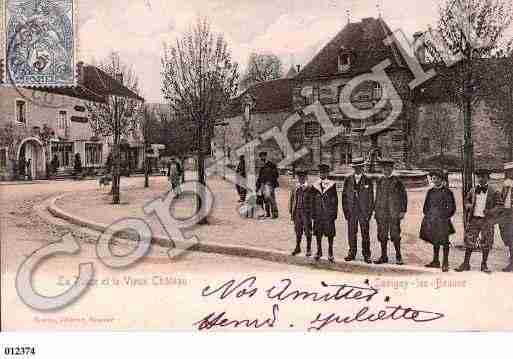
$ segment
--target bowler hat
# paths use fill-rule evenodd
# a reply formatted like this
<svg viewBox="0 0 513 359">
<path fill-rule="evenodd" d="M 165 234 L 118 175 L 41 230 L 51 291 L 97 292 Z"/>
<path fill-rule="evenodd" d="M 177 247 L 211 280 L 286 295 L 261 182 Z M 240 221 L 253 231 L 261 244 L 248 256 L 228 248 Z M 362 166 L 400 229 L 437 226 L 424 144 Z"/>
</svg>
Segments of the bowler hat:
<svg viewBox="0 0 513 359">
<path fill-rule="evenodd" d="M 480 168 L 480 169 L 475 170 L 475 175 L 478 176 L 490 176 L 491 171 L 488 169 L 484 168 Z"/>
<path fill-rule="evenodd" d="M 320 172 L 329 172 L 330 170 L 330 166 L 326 164 L 320 164 L 318 167 Z"/>
<path fill-rule="evenodd" d="M 396 163 L 395 162 L 393 159 L 389 158 L 383 158 L 378 161 L 382 164 L 380 165 L 387 166 L 392 166 Z"/>
<path fill-rule="evenodd" d="M 353 158 L 352 164 L 351 162 L 352 167 L 361 167 L 365 166 L 365 160 L 362 158 L 355 158 L 354 160 Z"/>
<path fill-rule="evenodd" d="M 308 170 L 303 168 L 300 168 L 295 170 L 295 174 L 298 176 L 306 176 L 308 174 Z"/>
<path fill-rule="evenodd" d="M 445 178 L 444 177 L 444 175 L 442 171 L 437 169 L 436 169 L 429 171 L 429 176 L 434 177 L 436 176 L 437 177 L 441 179 Z"/>
</svg>

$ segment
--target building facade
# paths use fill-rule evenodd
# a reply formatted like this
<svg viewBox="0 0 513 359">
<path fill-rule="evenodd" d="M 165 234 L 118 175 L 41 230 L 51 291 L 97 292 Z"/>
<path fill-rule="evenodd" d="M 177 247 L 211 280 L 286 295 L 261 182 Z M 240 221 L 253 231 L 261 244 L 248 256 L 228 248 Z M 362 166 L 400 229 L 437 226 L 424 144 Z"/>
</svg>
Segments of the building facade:
<svg viewBox="0 0 513 359">
<path fill-rule="evenodd" d="M 459 108 L 451 103 L 450 99 L 438 93 L 437 81 L 449 81 L 446 75 L 435 81 L 426 81 L 413 89 L 410 85 L 416 79 L 410 64 L 414 55 L 427 72 L 432 66 L 427 65 L 423 46 L 408 51 L 395 41 L 390 41 L 392 32 L 382 19 L 367 18 L 359 22 L 349 23 L 297 73 L 290 71 L 286 78 L 256 84 L 232 101 L 230 108 L 222 120 L 229 123 L 228 128 L 218 129 L 215 140 L 217 145 L 224 144 L 233 151 L 248 140 L 243 134 L 249 128 L 253 139 L 274 126 L 281 128 L 289 117 L 298 114 L 299 120 L 287 132 L 287 136 L 294 150 L 306 146 L 309 153 L 297 162 L 314 169 L 320 163 L 328 163 L 337 173 L 349 170 L 352 157 L 363 157 L 367 159 L 374 155 L 393 158 L 401 168 L 436 166 L 441 147 L 444 155 L 452 158 L 455 166 L 461 165 L 461 147 L 463 132 L 463 116 Z M 473 110 L 474 150 L 477 162 L 500 168 L 508 150 L 508 145 L 502 130 L 494 119 L 494 109 L 482 101 L 475 105 Z M 440 107 L 445 108 L 444 118 L 453 125 L 449 127 L 453 134 L 442 147 L 431 124 Z M 338 134 L 327 141 L 323 140 L 324 131 L 310 110 L 318 103 L 333 125 L 338 127 Z M 262 142 L 260 148 L 268 150 L 276 164 L 287 155 L 273 139 Z M 249 112 L 246 106 L 247 97 L 251 98 Z M 249 126 L 245 124 L 249 117 Z M 492 158 L 500 160 L 490 162 Z"/>
<path fill-rule="evenodd" d="M 138 96 L 126 89 L 119 91 L 122 86 L 103 72 L 91 66 L 82 67 L 83 74 L 78 86 L 74 88 L 32 89 L 20 88 L 5 84 L 0 87 L 0 175 L 3 180 L 13 179 L 20 176 L 29 174 L 34 179 L 46 179 L 51 160 L 57 163 L 57 174 L 70 174 L 73 170 L 75 154 L 80 154 L 82 166 L 87 169 L 97 169 L 104 166 L 112 149 L 112 138 L 99 137 L 94 134 L 89 123 L 90 116 L 85 105 L 86 101 L 103 101 L 102 97 L 112 92 L 118 92 L 120 96 Z M 122 162 L 128 162 L 128 166 L 132 169 L 142 168 L 144 155 L 143 141 L 135 136 L 123 140 L 125 149 L 122 153 Z M 105 81 L 114 85 L 109 88 L 100 88 Z M 102 81 L 94 80 L 100 74 Z M 28 166 L 21 170 L 22 163 Z"/>
</svg>

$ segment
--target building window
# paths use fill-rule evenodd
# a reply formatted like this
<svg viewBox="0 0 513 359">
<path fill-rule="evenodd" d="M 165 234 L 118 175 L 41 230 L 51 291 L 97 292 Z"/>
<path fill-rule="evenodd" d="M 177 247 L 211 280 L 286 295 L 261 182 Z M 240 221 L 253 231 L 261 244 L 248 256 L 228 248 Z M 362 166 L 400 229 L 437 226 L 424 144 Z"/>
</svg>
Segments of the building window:
<svg viewBox="0 0 513 359">
<path fill-rule="evenodd" d="M 5 148 L 0 148 L 0 169 L 3 169 L 7 167 L 7 149 Z"/>
<path fill-rule="evenodd" d="M 26 112 L 26 101 L 22 100 L 16 100 L 15 105 L 16 111 L 16 115 L 15 117 L 17 122 L 21 124 L 25 124 L 27 123 Z"/>
<path fill-rule="evenodd" d="M 421 147 L 421 151 L 425 153 L 429 153 L 431 152 L 430 145 L 430 138 L 428 137 L 424 137 L 423 139 L 422 137 Z"/>
<path fill-rule="evenodd" d="M 351 57 L 350 53 L 344 52 L 343 52 L 339 55 L 338 60 L 338 68 L 339 72 L 346 72 L 350 70 L 351 66 Z"/>
<path fill-rule="evenodd" d="M 52 157 L 56 154 L 58 161 L 58 167 L 63 168 L 69 168 L 73 166 L 74 147 L 74 143 L 70 142 L 54 142 L 51 147 Z"/>
<path fill-rule="evenodd" d="M 64 129 L 68 128 L 67 117 L 67 112 L 63 110 L 60 110 L 58 114 L 58 126 L 60 129 Z"/>
<path fill-rule="evenodd" d="M 312 121 L 310 122 L 306 122 L 305 125 L 305 137 L 307 138 L 311 138 L 319 136 L 319 127 L 317 122 Z"/>
<path fill-rule="evenodd" d="M 85 146 L 85 162 L 86 166 L 97 166 L 102 164 L 102 144 L 98 143 L 86 143 Z"/>
</svg>

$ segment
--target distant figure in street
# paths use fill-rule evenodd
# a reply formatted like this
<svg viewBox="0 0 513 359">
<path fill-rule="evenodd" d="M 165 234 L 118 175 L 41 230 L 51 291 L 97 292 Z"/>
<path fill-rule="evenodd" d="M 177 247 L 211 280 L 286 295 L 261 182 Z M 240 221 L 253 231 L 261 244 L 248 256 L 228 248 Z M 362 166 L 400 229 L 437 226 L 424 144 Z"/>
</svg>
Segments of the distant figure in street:
<svg viewBox="0 0 513 359">
<path fill-rule="evenodd" d="M 355 259 L 357 252 L 357 238 L 358 226 L 360 226 L 362 241 L 362 252 L 365 262 L 371 264 L 370 238 L 369 231 L 369 224 L 374 208 L 374 190 L 372 180 L 367 177 L 364 172 L 365 162 L 363 158 L 353 160 L 352 166 L 355 172 L 345 180 L 342 195 L 342 205 L 345 217 L 348 223 L 348 230 L 349 252 L 345 260 L 349 262 Z"/>
<path fill-rule="evenodd" d="M 170 162 L 168 166 L 168 179 L 170 182 L 172 190 L 178 195 L 180 195 L 181 191 L 180 185 L 181 185 L 182 178 L 181 167 L 174 157 Z"/>
<path fill-rule="evenodd" d="M 52 158 L 51 164 L 50 162 L 52 174 L 56 174 L 58 170 L 59 166 L 59 162 L 58 158 L 56 154 L 54 154 Z"/>
<path fill-rule="evenodd" d="M 322 164 L 319 165 L 320 177 L 318 181 L 314 183 L 310 193 L 312 194 L 311 201 L 312 205 L 311 214 L 313 221 L 313 229 L 317 244 L 317 253 L 315 258 L 316 262 L 322 258 L 322 239 L 325 235 L 328 239 L 328 258 L 330 262 L 334 263 L 333 243 L 336 234 L 335 223 L 338 212 L 338 196 L 335 182 L 328 179 L 330 168 L 328 165 Z"/>
<path fill-rule="evenodd" d="M 82 165 L 81 158 L 79 153 L 77 153 L 75 154 L 74 165 L 74 170 L 75 176 L 79 176 L 82 172 Z"/>
<path fill-rule="evenodd" d="M 245 157 L 246 156 L 242 155 L 239 158 L 239 162 L 237 167 L 236 172 L 239 175 L 241 183 L 236 185 L 236 189 L 239 196 L 239 202 L 241 203 L 245 202 L 246 198 L 247 192 L 246 188 L 243 185 L 247 182 L 245 181 L 246 177 L 246 168 Z"/>
<path fill-rule="evenodd" d="M 465 199 L 465 213 L 467 220 L 467 230 L 464 237 L 465 253 L 464 262 L 454 271 L 461 272 L 471 270 L 470 263 L 471 255 L 474 250 L 480 248 L 482 252 L 481 272 L 491 273 L 487 265 L 488 256 L 493 244 L 494 238 L 494 227 L 496 220 L 496 215 L 500 209 L 501 197 L 501 193 L 488 185 L 490 172 L 485 169 L 479 169 L 475 172 L 479 184 L 470 191 Z"/>
<path fill-rule="evenodd" d="M 421 225 L 420 234 L 421 239 L 430 243 L 433 245 L 433 260 L 424 267 L 431 268 L 440 268 L 440 262 L 439 257 L 440 247 L 443 247 L 443 253 L 442 272 L 449 272 L 449 249 L 450 247 L 449 236 L 455 233 L 455 230 L 451 220 L 456 211 L 454 195 L 446 185 L 443 171 L 433 171 L 430 173 L 434 186 L 428 192 L 426 196 L 423 208 L 424 217 Z"/>
<path fill-rule="evenodd" d="M 304 232 L 307 242 L 306 256 L 311 257 L 312 228 L 311 209 L 311 187 L 307 182 L 307 170 L 301 169 L 296 172 L 298 182 L 295 188 L 291 190 L 289 202 L 289 212 L 294 225 L 296 237 L 296 246 L 292 254 L 293 257 L 301 252 L 301 242 Z"/>
<path fill-rule="evenodd" d="M 503 206 L 501 209 L 498 222 L 502 239 L 509 250 L 509 264 L 502 270 L 505 272 L 513 272 L 513 163 L 511 162 L 504 165 L 506 178 L 504 182 L 501 197 Z"/>
<path fill-rule="evenodd" d="M 272 216 L 273 220 L 278 218 L 278 209 L 275 195 L 275 191 L 279 186 L 278 177 L 279 179 L 279 173 L 276 165 L 267 159 L 267 152 L 261 152 L 259 155 L 260 159 L 264 166 L 260 170 L 256 185 L 257 192 L 261 192 L 263 194 L 266 214 L 266 219 Z"/>
<path fill-rule="evenodd" d="M 396 265 L 404 265 L 401 252 L 401 222 L 404 218 L 407 211 L 407 194 L 404 185 L 397 177 L 392 175 L 394 166 L 394 161 L 390 159 L 382 159 L 380 162 L 383 169 L 384 176 L 378 180 L 376 188 L 375 211 L 375 217 L 377 224 L 378 237 L 381 247 L 381 257 L 374 264 L 379 264 L 388 263 L 388 241 L 391 240 L 394 245 L 396 256 Z"/>
<path fill-rule="evenodd" d="M 18 175 L 22 178 L 20 179 L 25 179 L 26 167 L 26 162 L 24 157 L 20 157 L 19 161 L 18 162 Z"/>
<path fill-rule="evenodd" d="M 26 176 L 29 181 L 33 180 L 32 179 L 32 174 L 31 159 L 29 158 L 26 163 Z"/>
</svg>

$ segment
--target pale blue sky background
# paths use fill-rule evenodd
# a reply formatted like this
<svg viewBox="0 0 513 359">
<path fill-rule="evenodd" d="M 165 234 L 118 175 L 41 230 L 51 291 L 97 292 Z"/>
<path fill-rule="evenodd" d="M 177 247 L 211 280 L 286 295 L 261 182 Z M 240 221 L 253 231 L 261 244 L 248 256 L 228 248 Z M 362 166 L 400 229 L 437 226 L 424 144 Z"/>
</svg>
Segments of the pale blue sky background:
<svg viewBox="0 0 513 359">
<path fill-rule="evenodd" d="M 350 10 L 352 21 L 358 21 L 363 17 L 378 17 L 377 3 L 381 10 L 382 16 L 392 30 L 401 29 L 410 37 L 417 30 L 426 30 L 429 25 L 435 26 L 438 16 L 438 6 L 443 0 L 403 1 L 392 0 L 225 0 L 79 0 L 78 22 L 79 26 L 79 57 L 86 62 L 103 58 L 112 50 L 118 51 L 125 61 L 133 65 L 139 76 L 143 94 L 148 102 L 161 102 L 160 83 L 160 60 L 163 41 L 174 41 L 198 16 L 208 16 L 215 31 L 224 33 L 235 59 L 243 68 L 251 51 L 276 53 L 284 63 L 286 72 L 292 62 L 303 65 L 348 22 L 346 11 Z"/>
</svg>

